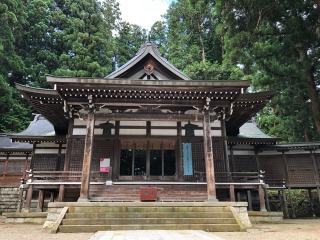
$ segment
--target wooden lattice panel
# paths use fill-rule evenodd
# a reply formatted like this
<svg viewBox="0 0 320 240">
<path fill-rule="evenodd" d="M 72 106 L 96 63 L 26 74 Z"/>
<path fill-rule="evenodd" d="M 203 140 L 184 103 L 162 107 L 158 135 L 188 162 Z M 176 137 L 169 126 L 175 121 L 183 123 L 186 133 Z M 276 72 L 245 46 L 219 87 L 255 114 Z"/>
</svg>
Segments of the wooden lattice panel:
<svg viewBox="0 0 320 240">
<path fill-rule="evenodd" d="M 254 156 L 245 155 L 247 156 L 240 155 L 242 156 L 234 156 L 234 161 L 235 167 L 234 172 L 256 172 L 258 171 L 256 161 Z"/>
<path fill-rule="evenodd" d="M 31 168 L 36 171 L 55 171 L 56 169 L 58 159 L 58 155 L 56 154 L 35 154 L 32 159 L 31 164 L 32 165 Z"/>
<path fill-rule="evenodd" d="M 212 141 L 214 158 L 215 170 L 215 172 L 226 172 L 225 155 L 225 148 L 224 150 L 225 145 L 222 137 L 214 137 Z"/>
<path fill-rule="evenodd" d="M 259 161 L 261 170 L 265 171 L 265 180 L 268 184 L 269 181 L 283 181 L 281 180 L 285 179 L 285 173 L 283 161 L 281 156 L 277 155 L 279 156 L 259 156 Z"/>
<path fill-rule="evenodd" d="M 287 155 L 288 173 L 289 183 L 292 184 L 315 184 L 315 179 L 313 165 L 310 155 L 300 154 L 302 155 L 296 155 L 290 156 L 292 155 Z"/>
<path fill-rule="evenodd" d="M 80 171 L 82 170 L 82 166 L 84 149 L 84 138 L 72 138 L 74 139 L 69 139 L 70 143 L 68 143 L 68 147 L 70 151 L 70 171 Z"/>
</svg>

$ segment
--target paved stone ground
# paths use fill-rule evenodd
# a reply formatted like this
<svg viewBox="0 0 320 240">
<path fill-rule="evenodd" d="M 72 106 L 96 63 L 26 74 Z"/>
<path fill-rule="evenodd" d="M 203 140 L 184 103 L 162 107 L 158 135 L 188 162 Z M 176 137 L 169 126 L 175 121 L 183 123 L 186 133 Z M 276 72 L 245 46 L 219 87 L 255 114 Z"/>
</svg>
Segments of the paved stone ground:
<svg viewBox="0 0 320 240">
<path fill-rule="evenodd" d="M 218 236 L 223 239 L 228 240 L 302 240 L 320 240 L 320 219 L 313 219 L 311 220 L 287 220 L 282 224 L 259 224 L 248 230 L 248 232 L 224 233 L 206 233 L 201 236 Z M 38 225 L 16 224 L 8 224 L 0 223 L 0 240 L 74 240 L 89 240 L 94 234 L 86 233 L 72 233 L 68 234 L 64 233 L 52 234 L 47 233 L 42 230 L 42 226 Z M 172 232 L 185 237 L 180 239 L 188 240 L 185 236 L 183 231 Z M 140 236 L 139 240 L 159 240 L 156 238 L 143 238 Z M 124 240 L 136 240 L 131 236 L 135 236 L 132 234 Z M 168 240 L 180 240 L 176 235 L 173 239 L 171 236 Z M 111 240 L 119 240 L 122 238 L 115 238 Z M 136 235 L 139 235 L 139 232 L 135 232 Z M 194 233 L 198 231 L 190 231 Z M 203 238 L 206 240 L 209 238 Z M 194 238 L 198 240 L 199 238 Z M 106 240 L 110 239 L 102 239 Z"/>
<path fill-rule="evenodd" d="M 224 240 L 221 238 L 213 235 L 203 231 L 194 231 L 190 230 L 184 231 L 176 231 L 154 230 L 156 231 L 148 230 L 141 231 L 117 231 L 99 232 L 93 235 L 89 240 L 130 240 L 168 240 Z"/>
</svg>

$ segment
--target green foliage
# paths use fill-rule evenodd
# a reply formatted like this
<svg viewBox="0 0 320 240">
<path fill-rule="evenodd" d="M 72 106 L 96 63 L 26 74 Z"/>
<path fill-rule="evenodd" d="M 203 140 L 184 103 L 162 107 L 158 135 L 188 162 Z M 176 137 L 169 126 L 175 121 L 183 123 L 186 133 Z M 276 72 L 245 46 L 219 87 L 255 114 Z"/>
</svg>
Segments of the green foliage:
<svg viewBox="0 0 320 240">
<path fill-rule="evenodd" d="M 4 78 L 0 74 L 0 128 L 0 132 L 4 132 L 19 131 L 23 130 L 30 120 L 30 107 L 24 102 L 19 99 L 19 95 L 17 91 L 11 87 L 9 85 Z"/>
<path fill-rule="evenodd" d="M 118 34 L 115 39 L 116 50 L 115 53 L 116 61 L 119 66 L 121 66 L 124 64 L 133 57 L 137 52 L 143 43 L 144 44 L 147 40 L 147 34 L 146 30 L 136 25 L 127 23 L 128 22 L 121 22 L 118 30 Z"/>
</svg>

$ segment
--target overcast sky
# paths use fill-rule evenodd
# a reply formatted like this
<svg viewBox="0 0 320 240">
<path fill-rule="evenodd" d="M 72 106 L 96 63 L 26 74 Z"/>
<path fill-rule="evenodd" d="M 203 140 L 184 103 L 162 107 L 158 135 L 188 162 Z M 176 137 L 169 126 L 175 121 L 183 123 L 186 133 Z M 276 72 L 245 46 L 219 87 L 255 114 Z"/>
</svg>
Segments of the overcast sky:
<svg viewBox="0 0 320 240">
<path fill-rule="evenodd" d="M 122 19 L 132 24 L 140 25 L 142 27 L 149 30 L 155 21 L 161 20 L 161 16 L 165 13 L 169 6 L 174 0 L 117 0 L 119 3 L 120 9 L 122 13 Z"/>
</svg>

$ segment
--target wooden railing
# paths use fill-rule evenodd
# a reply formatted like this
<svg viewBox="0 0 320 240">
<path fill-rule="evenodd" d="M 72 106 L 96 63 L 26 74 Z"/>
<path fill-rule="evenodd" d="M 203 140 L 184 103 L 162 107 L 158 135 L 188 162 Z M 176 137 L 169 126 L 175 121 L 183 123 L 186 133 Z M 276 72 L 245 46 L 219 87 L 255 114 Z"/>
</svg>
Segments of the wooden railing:
<svg viewBox="0 0 320 240">
<path fill-rule="evenodd" d="M 28 175 L 26 180 L 30 183 L 35 184 L 55 183 L 59 184 L 63 184 L 80 183 L 81 181 L 82 172 L 80 171 L 36 171 L 31 170 L 27 171 Z M 92 171 L 91 174 L 91 182 L 104 182 L 112 179 L 112 174 L 111 176 L 112 169 L 110 169 L 109 173 L 102 173 L 98 171 Z"/>
</svg>

